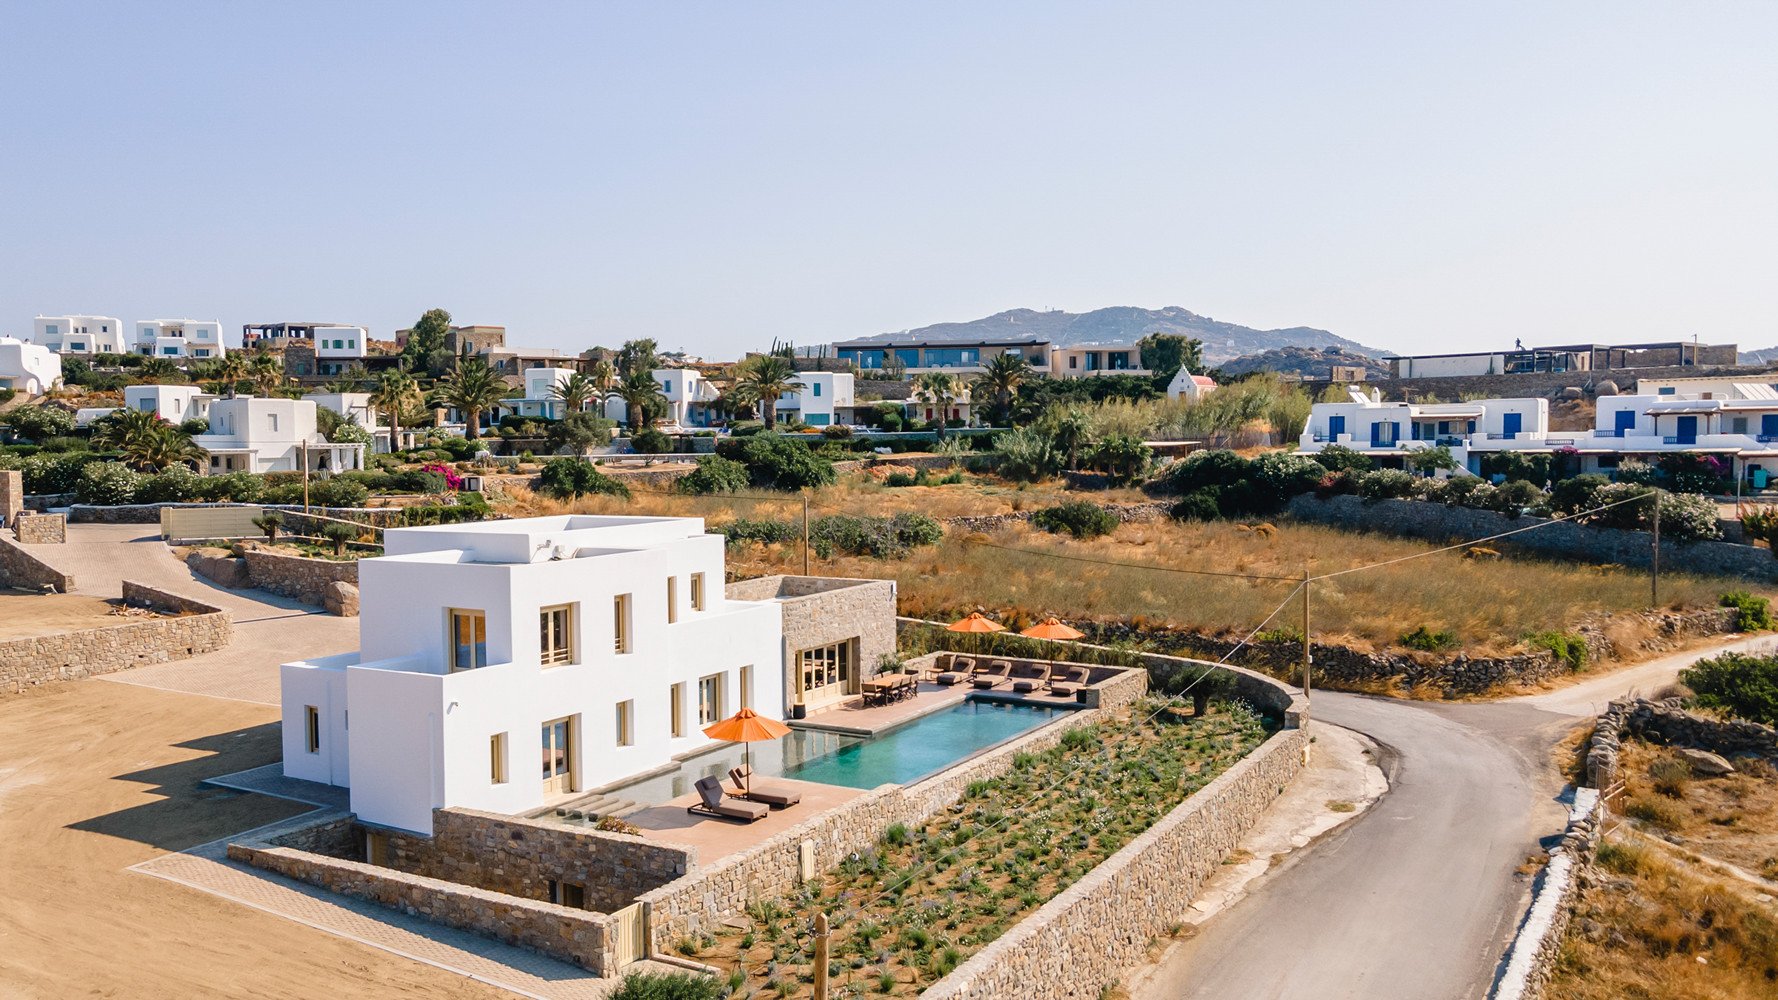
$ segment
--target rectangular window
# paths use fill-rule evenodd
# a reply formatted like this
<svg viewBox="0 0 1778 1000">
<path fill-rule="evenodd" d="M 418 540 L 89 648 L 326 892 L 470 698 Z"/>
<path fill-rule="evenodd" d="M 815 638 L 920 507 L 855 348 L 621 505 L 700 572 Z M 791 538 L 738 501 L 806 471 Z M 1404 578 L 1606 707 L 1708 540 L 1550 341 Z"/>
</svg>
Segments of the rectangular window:
<svg viewBox="0 0 1778 1000">
<path fill-rule="evenodd" d="M 320 747 L 320 716 L 316 706 L 305 706 L 305 739 L 307 752 L 313 754 L 319 753 Z"/>
<path fill-rule="evenodd" d="M 548 883 L 549 897 L 552 903 L 570 908 L 585 909 L 585 889 L 583 885 L 550 879 Z"/>
<path fill-rule="evenodd" d="M 630 615 L 631 595 L 625 594 L 614 597 L 614 649 L 617 654 L 626 654 L 631 652 L 630 623 Z"/>
<path fill-rule="evenodd" d="M 681 683 L 674 683 L 670 689 L 670 730 L 672 737 L 679 738 L 685 736 L 684 717 L 684 701 L 685 685 Z"/>
<path fill-rule="evenodd" d="M 666 612 L 667 622 L 671 624 L 677 622 L 677 578 L 669 576 L 666 582 L 667 591 Z"/>
<path fill-rule="evenodd" d="M 540 661 L 544 666 L 574 663 L 572 635 L 572 605 L 560 605 L 543 609 L 540 613 Z"/>
<path fill-rule="evenodd" d="M 705 676 L 698 683 L 698 709 L 700 726 L 711 724 L 722 719 L 722 707 L 721 702 L 723 674 Z"/>
<path fill-rule="evenodd" d="M 632 721 L 633 715 L 633 701 L 627 700 L 617 703 L 615 711 L 615 741 L 617 746 L 622 747 L 632 746 L 634 742 Z"/>
<path fill-rule="evenodd" d="M 690 582 L 691 592 L 691 606 L 694 611 L 705 611 L 705 574 L 701 572 L 692 574 Z"/>
<path fill-rule="evenodd" d="M 508 781 L 507 756 L 507 733 L 494 734 L 490 739 L 490 779 L 492 784 L 503 784 Z"/>
<path fill-rule="evenodd" d="M 278 425 L 278 414 L 268 414 L 269 429 L 273 432 L 277 432 L 279 428 Z"/>
<path fill-rule="evenodd" d="M 1069 355 L 1069 369 L 1078 369 L 1079 357 L 1076 355 Z"/>
<path fill-rule="evenodd" d="M 479 668 L 487 665 L 486 645 L 486 620 L 484 611 L 452 609 L 449 613 L 450 651 L 450 668 L 452 672 Z"/>
<path fill-rule="evenodd" d="M 753 704 L 753 666 L 745 665 L 740 668 L 739 679 L 739 688 L 740 708 L 752 709 Z"/>
<path fill-rule="evenodd" d="M 814 383 L 812 386 L 812 396 L 818 398 L 822 396 L 820 383 Z"/>
</svg>

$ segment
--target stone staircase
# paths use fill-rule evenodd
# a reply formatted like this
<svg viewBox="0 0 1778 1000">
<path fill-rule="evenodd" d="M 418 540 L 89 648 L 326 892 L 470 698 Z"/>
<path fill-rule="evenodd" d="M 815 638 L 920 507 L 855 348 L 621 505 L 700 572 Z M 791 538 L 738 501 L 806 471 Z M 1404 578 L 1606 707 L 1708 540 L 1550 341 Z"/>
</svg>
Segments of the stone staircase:
<svg viewBox="0 0 1778 1000">
<path fill-rule="evenodd" d="M 621 819 L 639 811 L 646 807 L 633 801 L 606 794 L 599 794 L 557 809 L 555 815 L 570 820 L 582 820 L 595 823 L 598 819 L 609 817 Z"/>
</svg>

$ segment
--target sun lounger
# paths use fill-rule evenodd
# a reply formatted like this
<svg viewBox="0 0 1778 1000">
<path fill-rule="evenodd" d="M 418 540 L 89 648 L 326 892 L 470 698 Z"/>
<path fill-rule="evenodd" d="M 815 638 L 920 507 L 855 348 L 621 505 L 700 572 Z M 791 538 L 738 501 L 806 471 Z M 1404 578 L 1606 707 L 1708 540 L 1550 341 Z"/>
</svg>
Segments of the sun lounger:
<svg viewBox="0 0 1778 1000">
<path fill-rule="evenodd" d="M 763 803 L 746 801 L 727 796 L 723 792 L 720 780 L 714 777 L 703 777 L 694 784 L 702 801 L 687 807 L 687 813 L 750 822 L 765 818 L 770 808 Z"/>
<path fill-rule="evenodd" d="M 1013 679 L 1012 689 L 1017 693 L 1027 694 L 1035 691 L 1049 680 L 1049 668 L 1038 664 L 1021 662 L 1012 668 L 1010 675 Z"/>
<path fill-rule="evenodd" d="M 736 790 L 736 797 L 757 803 L 784 808 L 800 803 L 800 792 L 789 786 L 779 785 L 753 778 L 750 765 L 744 764 L 728 771 L 730 778 Z"/>
<path fill-rule="evenodd" d="M 1011 664 L 1005 660 L 994 660 L 986 667 L 976 669 L 970 676 L 970 681 L 975 688 L 981 690 L 988 690 L 1005 681 L 1011 668 Z"/>
<path fill-rule="evenodd" d="M 1081 667 L 1069 667 L 1058 670 L 1050 679 L 1048 686 L 1049 693 L 1062 697 L 1073 697 L 1086 686 L 1087 672 Z"/>
<path fill-rule="evenodd" d="M 935 679 L 938 684 L 949 686 L 957 684 L 965 680 L 976 669 L 976 661 L 971 657 L 953 657 L 950 662 L 949 669 L 939 674 Z"/>
</svg>

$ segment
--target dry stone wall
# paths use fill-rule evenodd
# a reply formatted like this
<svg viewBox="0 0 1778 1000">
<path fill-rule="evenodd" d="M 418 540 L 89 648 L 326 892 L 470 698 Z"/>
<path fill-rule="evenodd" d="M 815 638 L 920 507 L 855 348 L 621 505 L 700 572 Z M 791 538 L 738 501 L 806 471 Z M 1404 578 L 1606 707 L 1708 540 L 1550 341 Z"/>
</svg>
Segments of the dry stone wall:
<svg viewBox="0 0 1778 1000">
<path fill-rule="evenodd" d="M 318 606 L 323 604 L 329 584 L 343 582 L 356 586 L 358 578 L 357 561 L 337 561 L 286 555 L 255 547 L 249 544 L 242 550 L 251 586 Z"/>
<path fill-rule="evenodd" d="M 48 589 L 62 593 L 70 592 L 74 585 L 73 577 L 64 573 L 40 559 L 5 533 L 0 531 L 0 585 L 30 590 Z"/>
<path fill-rule="evenodd" d="M 1560 844 L 1550 852 L 1550 858 L 1533 891 L 1532 902 L 1508 954 L 1506 966 L 1491 995 L 1492 1000 L 1542 1000 L 1546 995 L 1548 982 L 1554 975 L 1566 930 L 1572 916 L 1583 873 L 1592 860 L 1598 844 L 1602 814 L 1599 792 L 1594 788 L 1579 788 Z"/>
<path fill-rule="evenodd" d="M 227 615 L 217 608 L 127 581 L 123 585 L 124 600 L 131 605 L 151 608 L 177 617 L 123 618 L 122 623 L 83 630 L 0 642 L 0 692 L 16 693 L 44 684 L 98 675 L 143 665 L 181 659 L 225 647 L 232 640 L 232 624 Z"/>
<path fill-rule="evenodd" d="M 15 536 L 21 544 L 59 544 L 66 541 L 66 515 L 19 512 L 12 521 Z"/>
<path fill-rule="evenodd" d="M 1029 523 L 1035 511 L 1019 511 L 1002 514 L 953 517 L 945 520 L 946 525 L 966 532 L 981 531 L 985 532 L 1014 523 Z M 1120 523 L 1127 523 L 1150 520 L 1165 515 L 1172 505 L 1167 502 L 1147 502 L 1132 504 L 1106 504 L 1101 507 L 1117 518 Z"/>
</svg>

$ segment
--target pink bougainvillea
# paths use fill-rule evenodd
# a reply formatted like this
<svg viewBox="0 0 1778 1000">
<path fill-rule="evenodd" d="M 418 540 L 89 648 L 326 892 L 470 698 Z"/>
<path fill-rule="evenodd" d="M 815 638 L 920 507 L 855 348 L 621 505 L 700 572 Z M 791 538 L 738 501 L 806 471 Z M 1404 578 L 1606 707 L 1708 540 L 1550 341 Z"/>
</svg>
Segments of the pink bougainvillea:
<svg viewBox="0 0 1778 1000">
<path fill-rule="evenodd" d="M 451 467 L 441 464 L 426 464 L 421 471 L 440 474 L 445 480 L 449 490 L 459 490 L 462 485 L 462 478 Z"/>
</svg>

